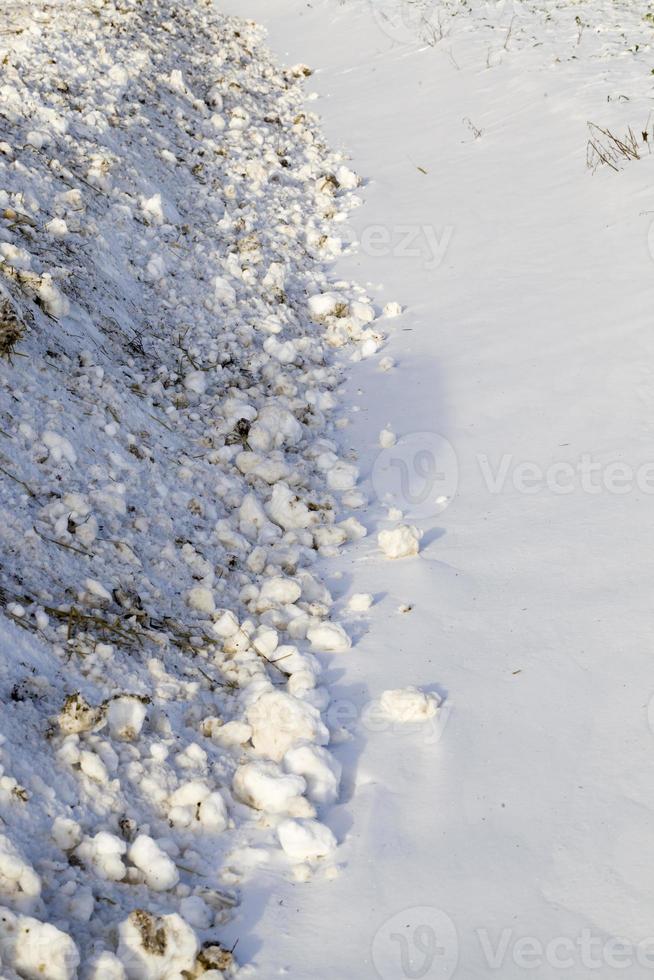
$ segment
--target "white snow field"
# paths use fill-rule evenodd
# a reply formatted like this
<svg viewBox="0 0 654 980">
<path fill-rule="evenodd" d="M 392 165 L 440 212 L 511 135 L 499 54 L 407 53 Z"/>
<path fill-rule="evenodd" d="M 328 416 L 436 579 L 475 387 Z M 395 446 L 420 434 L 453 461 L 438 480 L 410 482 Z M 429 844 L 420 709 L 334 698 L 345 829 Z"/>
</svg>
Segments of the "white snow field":
<svg viewBox="0 0 654 980">
<path fill-rule="evenodd" d="M 654 10 L 646 3 L 446 0 L 78 0 L 9 0 L 0 14 L 0 980 L 180 980 L 285 976 L 298 980 L 654 976 L 654 722 L 649 575 L 654 545 L 654 390 L 650 287 L 654 270 L 653 116 Z"/>
<path fill-rule="evenodd" d="M 220 9 L 237 10 L 267 26 L 271 47 L 286 63 L 305 62 L 316 71 L 307 83 L 331 144 L 344 147 L 365 184 L 358 192 L 365 204 L 344 223 L 343 237 L 359 241 L 335 268 L 368 289 L 377 309 L 397 301 L 405 312 L 382 323 L 388 338 L 382 355 L 353 365 L 340 403 L 350 423 L 342 436 L 359 458 L 369 535 L 330 566 L 341 578 L 329 581 L 355 646 L 333 662 L 332 694 L 353 737 L 334 750 L 343 767 L 343 794 L 325 820 L 338 837 L 339 878 L 302 885 L 261 877 L 228 930 L 263 975 L 336 980 L 473 977 L 648 977 L 654 974 L 654 738 L 647 714 L 653 692 L 651 567 L 654 550 L 654 375 L 653 282 L 654 160 L 641 132 L 652 142 L 654 7 L 644 2 L 406 3 L 395 0 L 220 0 Z M 436 726 L 400 725 L 370 708 L 385 691 L 411 686 L 446 697 Z M 378 532 L 411 524 L 423 531 L 419 557 L 388 561 L 376 545 Z M 589 122 L 623 140 L 633 129 L 635 153 L 587 127 Z M 353 592 L 375 597 L 368 613 L 346 605 Z M 379 449 L 384 428 L 396 434 L 395 447 Z"/>
</svg>

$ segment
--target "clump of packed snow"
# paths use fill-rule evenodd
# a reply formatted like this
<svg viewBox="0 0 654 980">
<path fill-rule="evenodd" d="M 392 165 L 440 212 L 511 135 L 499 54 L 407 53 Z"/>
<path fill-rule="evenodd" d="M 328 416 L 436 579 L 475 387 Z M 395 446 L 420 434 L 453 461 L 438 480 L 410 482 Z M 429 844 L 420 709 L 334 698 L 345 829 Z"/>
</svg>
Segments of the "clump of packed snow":
<svg viewBox="0 0 654 980">
<path fill-rule="evenodd" d="M 285 775 L 278 765 L 269 761 L 244 763 L 235 773 L 233 784 L 233 791 L 238 799 L 257 810 L 273 813 L 288 813 L 306 809 L 306 801 L 302 799 L 306 789 L 306 781 L 299 776 Z"/>
<path fill-rule="evenodd" d="M 0 900 L 4 902 L 10 899 L 14 907 L 23 911 L 33 910 L 41 893 L 41 881 L 34 869 L 21 855 L 10 839 L 4 835 L 0 835 Z"/>
<path fill-rule="evenodd" d="M 0 962 L 3 968 L 11 968 L 16 976 L 32 980 L 74 980 L 77 976 L 77 968 L 80 964 L 79 952 L 73 940 L 65 933 L 51 924 L 26 915 L 16 915 L 8 908 L 0 907 Z"/>
<path fill-rule="evenodd" d="M 318 804 L 329 804 L 335 802 L 339 794 L 341 774 L 341 765 L 325 748 L 311 744 L 303 744 L 290 749 L 284 756 L 284 766 L 287 772 L 303 777 L 306 783 L 306 792 L 309 799 Z"/>
<path fill-rule="evenodd" d="M 414 723 L 428 720 L 436 715 L 441 703 L 441 699 L 437 694 L 425 693 L 414 687 L 409 687 L 402 689 L 387 690 L 381 695 L 379 702 L 381 710 L 391 719 L 395 722 L 406 723 Z"/>
<path fill-rule="evenodd" d="M 126 867 L 124 861 L 124 856 L 127 849 L 127 843 L 118 836 L 107 831 L 100 831 L 92 837 L 86 835 L 75 851 L 76 858 L 86 867 L 92 870 L 95 875 L 107 881 L 122 881 L 126 875 Z"/>
<path fill-rule="evenodd" d="M 294 861 L 302 862 L 314 860 L 328 856 L 335 850 L 336 841 L 330 829 L 318 821 L 311 819 L 298 820 L 288 818 L 279 824 L 277 831 L 281 845 L 285 853 Z"/>
<path fill-rule="evenodd" d="M 152 838 L 146 835 L 139 835 L 130 846 L 128 856 L 132 863 L 141 870 L 147 885 L 154 891 L 166 891 L 174 887 L 179 880 L 179 873 L 174 863 L 171 859 Z"/>
<path fill-rule="evenodd" d="M 255 753 L 275 761 L 280 761 L 290 747 L 302 741 L 316 742 L 318 744 L 327 744 L 330 735 L 321 717 L 320 711 L 307 700 L 280 690 L 270 690 L 260 695 L 247 711 L 246 718 L 252 729 L 251 741 Z"/>
<path fill-rule="evenodd" d="M 378 535 L 378 544 L 387 558 L 395 559 L 414 556 L 418 554 L 422 532 L 416 527 L 412 525 L 398 525 L 397 527 L 380 531 Z"/>
<path fill-rule="evenodd" d="M 147 707 L 143 700 L 136 697 L 123 696 L 112 699 L 107 708 L 107 724 L 113 737 L 120 740 L 133 740 L 137 738 L 141 730 L 147 714 Z"/>
<path fill-rule="evenodd" d="M 312 626 L 307 631 L 307 638 L 314 650 L 320 650 L 326 652 L 344 652 L 351 648 L 351 642 L 350 638 L 340 624 L 332 622 L 322 622 Z"/>
<path fill-rule="evenodd" d="M 119 926 L 118 960 L 125 966 L 128 980 L 172 980 L 183 975 L 183 971 L 192 971 L 195 966 L 199 943 L 194 931 L 177 913 L 156 917 L 143 909 L 136 909 Z"/>
<path fill-rule="evenodd" d="M 193 779 L 181 784 L 169 797 L 168 818 L 172 826 L 196 828 L 205 831 L 222 832 L 228 826 L 229 820 L 228 810 L 223 795 L 217 790 L 212 790 L 208 780 Z M 248 732 L 243 742 L 247 741 L 252 732 Z M 233 721 L 232 725 L 239 724 Z"/>
<path fill-rule="evenodd" d="M 379 443 L 382 448 L 391 448 L 396 444 L 397 438 L 394 432 L 389 426 L 380 431 L 379 438 Z"/>
<path fill-rule="evenodd" d="M 354 612 L 363 612 L 368 610 L 373 605 L 374 599 L 373 595 L 369 593 L 354 593 L 350 598 L 348 602 L 348 608 Z"/>
</svg>

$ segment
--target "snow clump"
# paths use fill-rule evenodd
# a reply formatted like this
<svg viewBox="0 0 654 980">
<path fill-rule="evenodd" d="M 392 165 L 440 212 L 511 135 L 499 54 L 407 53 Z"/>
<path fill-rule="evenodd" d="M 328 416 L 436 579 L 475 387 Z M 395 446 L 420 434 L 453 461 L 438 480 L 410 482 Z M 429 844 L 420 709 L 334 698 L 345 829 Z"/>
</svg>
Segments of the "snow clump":
<svg viewBox="0 0 654 980">
<path fill-rule="evenodd" d="M 400 525 L 393 529 L 382 530 L 378 535 L 378 544 L 387 558 L 396 559 L 415 556 L 419 553 L 419 544 L 423 533 L 413 525 Z"/>
<path fill-rule="evenodd" d="M 426 721 L 434 717 L 437 713 L 441 704 L 441 698 L 436 694 L 430 693 L 426 694 L 412 686 L 405 688 L 384 691 L 379 700 L 380 707 L 386 716 L 396 722 L 405 723 L 413 723 Z"/>
</svg>

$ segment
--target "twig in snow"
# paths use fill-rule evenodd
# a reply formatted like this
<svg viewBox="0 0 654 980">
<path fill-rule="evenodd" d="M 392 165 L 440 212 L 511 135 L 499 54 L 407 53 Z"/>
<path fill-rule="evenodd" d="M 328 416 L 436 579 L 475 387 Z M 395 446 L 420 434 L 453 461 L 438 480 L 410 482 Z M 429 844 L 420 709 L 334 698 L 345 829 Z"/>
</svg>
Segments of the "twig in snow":
<svg viewBox="0 0 654 980">
<path fill-rule="evenodd" d="M 58 539 L 49 537 L 43 534 L 35 527 L 34 528 L 35 533 L 44 540 L 54 544 L 62 548 L 73 551 L 86 557 L 93 557 L 92 553 L 70 544 L 56 540 Z"/>
<path fill-rule="evenodd" d="M 0 471 L 19 485 L 23 487 L 30 496 L 34 499 L 38 499 L 37 494 L 33 491 L 29 485 L 20 479 L 0 465 Z"/>
<path fill-rule="evenodd" d="M 483 132 L 480 128 L 476 127 L 468 117 L 464 117 L 463 121 L 468 127 L 472 134 L 474 139 L 480 138 Z"/>
<path fill-rule="evenodd" d="M 515 22 L 515 14 L 511 20 L 508 29 L 507 33 L 503 47 L 504 50 L 508 50 L 508 45 L 512 35 L 514 20 Z"/>
<path fill-rule="evenodd" d="M 150 413 L 146 413 L 150 418 L 157 422 L 170 432 L 174 432 L 173 428 L 169 426 L 156 416 Z"/>
</svg>

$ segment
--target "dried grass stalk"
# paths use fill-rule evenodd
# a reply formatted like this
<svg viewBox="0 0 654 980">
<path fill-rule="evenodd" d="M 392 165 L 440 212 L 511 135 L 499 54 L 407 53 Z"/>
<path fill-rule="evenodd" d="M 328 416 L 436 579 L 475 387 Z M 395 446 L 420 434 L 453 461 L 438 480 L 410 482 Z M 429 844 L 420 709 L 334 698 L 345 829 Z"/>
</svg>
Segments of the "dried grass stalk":
<svg viewBox="0 0 654 980">
<path fill-rule="evenodd" d="M 0 357 L 10 358 L 25 332 L 25 325 L 8 297 L 0 292 Z"/>
</svg>

